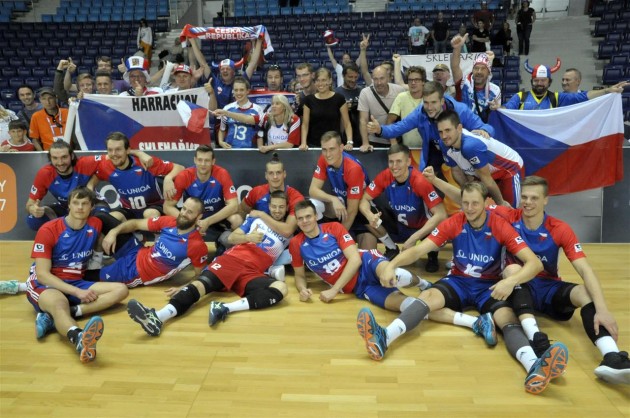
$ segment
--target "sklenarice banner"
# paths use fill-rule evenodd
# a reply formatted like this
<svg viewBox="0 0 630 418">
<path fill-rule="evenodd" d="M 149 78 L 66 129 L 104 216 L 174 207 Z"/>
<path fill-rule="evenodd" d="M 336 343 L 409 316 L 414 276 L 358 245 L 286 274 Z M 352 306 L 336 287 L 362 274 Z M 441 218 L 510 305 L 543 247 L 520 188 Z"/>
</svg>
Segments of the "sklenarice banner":
<svg viewBox="0 0 630 418">
<path fill-rule="evenodd" d="M 188 90 L 169 92 L 150 96 L 132 97 L 87 94 L 78 104 L 75 128 L 76 137 L 82 150 L 105 150 L 105 138 L 112 132 L 118 131 L 124 133 L 130 140 L 131 148 L 143 150 L 174 150 L 195 149 L 201 144 L 210 144 L 210 134 L 207 114 L 208 94 L 202 87 Z M 186 101 L 186 106 L 180 105 L 178 111 L 178 103 Z M 189 112 L 182 112 L 183 108 L 188 108 Z"/>
</svg>

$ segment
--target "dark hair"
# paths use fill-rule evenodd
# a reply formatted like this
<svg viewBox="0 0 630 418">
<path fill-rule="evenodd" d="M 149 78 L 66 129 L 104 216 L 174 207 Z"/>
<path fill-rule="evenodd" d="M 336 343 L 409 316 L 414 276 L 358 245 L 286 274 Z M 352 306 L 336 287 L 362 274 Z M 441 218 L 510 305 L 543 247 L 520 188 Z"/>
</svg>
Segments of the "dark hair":
<svg viewBox="0 0 630 418">
<path fill-rule="evenodd" d="M 303 209 L 310 208 L 312 209 L 315 215 L 317 214 L 317 210 L 315 206 L 311 200 L 309 199 L 304 199 L 304 200 L 297 202 L 294 208 L 294 212 L 296 212 Z"/>
<path fill-rule="evenodd" d="M 98 56 L 96 59 L 97 64 L 99 61 L 106 62 L 112 64 L 112 58 L 108 56 L 102 55 L 104 56 Z"/>
<path fill-rule="evenodd" d="M 47 154 L 49 162 L 51 162 L 51 159 L 50 154 L 53 149 L 66 149 L 68 152 L 71 158 L 71 165 L 74 167 L 76 163 L 77 159 L 76 154 L 75 156 L 74 151 L 71 146 L 71 145 L 63 140 L 57 140 L 52 143 L 52 144 L 48 151 L 48 154 Z"/>
<path fill-rule="evenodd" d="M 272 157 L 266 164 L 266 169 L 269 164 L 280 164 L 283 168 L 284 170 L 284 166 L 282 162 L 279 157 L 278 153 L 277 152 L 273 152 Z"/>
<path fill-rule="evenodd" d="M 200 145 L 195 151 L 195 157 L 197 157 L 199 153 L 208 153 L 208 152 L 212 153 L 213 158 L 215 157 L 214 150 L 211 146 L 204 144 L 202 145 Z"/>
<path fill-rule="evenodd" d="M 95 206 L 97 201 L 95 192 L 88 188 L 84 186 L 79 186 L 71 191 L 68 197 L 68 204 L 74 199 L 81 199 L 88 198 L 92 206 Z"/>
<path fill-rule="evenodd" d="M 295 70 L 300 70 L 305 68 L 308 69 L 309 73 L 314 73 L 314 69 L 311 63 L 301 63 L 297 65 L 296 64 Z"/>
<path fill-rule="evenodd" d="M 277 71 L 279 72 L 281 77 L 285 76 L 284 75 L 282 70 L 281 67 L 275 64 L 270 64 L 265 73 L 265 81 L 270 71 Z"/>
<path fill-rule="evenodd" d="M 249 90 L 251 86 L 249 81 L 245 78 L 241 76 L 236 76 L 234 79 L 233 84 L 237 83 L 244 84 L 248 90 Z"/>
<path fill-rule="evenodd" d="M 342 72 L 342 76 L 344 76 L 346 75 L 348 71 L 353 71 L 357 73 L 358 74 L 360 74 L 360 68 L 355 64 L 357 63 L 349 63 L 351 64 L 344 65 L 343 68 Z"/>
<path fill-rule="evenodd" d="M 125 150 L 130 148 L 130 143 L 128 138 L 124 133 L 120 132 L 111 132 L 105 139 L 106 145 L 110 140 L 115 141 L 122 141 L 124 142 L 124 146 Z"/>
<path fill-rule="evenodd" d="M 406 73 L 407 79 L 411 73 L 419 73 L 423 82 L 426 82 L 426 70 L 424 67 L 420 66 L 411 66 L 407 69 Z"/>
<path fill-rule="evenodd" d="M 270 200 L 274 198 L 284 199 L 286 203 L 287 202 L 288 204 L 288 197 L 284 190 L 277 190 L 270 193 Z"/>
<path fill-rule="evenodd" d="M 35 96 L 35 91 L 32 86 L 25 84 L 21 84 L 16 90 L 16 94 L 19 98 L 19 90 L 23 88 L 27 88 L 27 89 L 31 90 L 31 91 Z"/>
<path fill-rule="evenodd" d="M 95 79 L 99 77 L 106 77 L 110 79 L 110 82 L 112 79 L 111 74 L 108 72 L 100 70 L 102 71 L 96 71 L 94 78 Z"/>
<path fill-rule="evenodd" d="M 449 121 L 455 126 L 461 124 L 461 121 L 459 116 L 457 112 L 453 110 L 449 109 L 447 109 L 440 113 L 436 119 L 437 123 L 445 121 Z"/>
<path fill-rule="evenodd" d="M 9 122 L 8 126 L 8 130 L 17 129 L 21 129 L 27 131 L 28 129 L 27 125 L 26 124 L 22 119 L 17 119 L 19 120 L 14 120 Z"/>
</svg>

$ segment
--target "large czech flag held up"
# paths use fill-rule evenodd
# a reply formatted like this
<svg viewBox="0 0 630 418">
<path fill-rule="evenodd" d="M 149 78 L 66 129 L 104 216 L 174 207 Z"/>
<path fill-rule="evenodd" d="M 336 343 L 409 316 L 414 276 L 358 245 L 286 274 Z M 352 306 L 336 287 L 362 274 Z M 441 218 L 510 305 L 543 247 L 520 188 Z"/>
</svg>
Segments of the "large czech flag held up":
<svg viewBox="0 0 630 418">
<path fill-rule="evenodd" d="M 523 157 L 526 175 L 536 175 L 546 178 L 549 183 L 549 192 L 554 195 L 570 193 L 612 185 L 623 178 L 622 144 L 624 131 L 621 94 L 608 94 L 602 97 L 574 105 L 547 110 L 528 111 L 503 109 L 491 113 L 490 123 L 496 130 L 495 138 L 516 150 Z"/>
<path fill-rule="evenodd" d="M 209 124 L 207 115 L 208 95 L 204 88 L 192 89 L 139 97 L 112 96 L 106 95 L 87 95 L 79 102 L 76 121 L 76 137 L 82 150 L 104 150 L 106 137 L 112 132 L 119 131 L 128 136 L 132 149 L 148 150 L 195 149 L 201 144 L 210 144 Z M 177 109 L 180 102 L 185 102 L 191 109 L 187 118 Z M 197 122 L 195 127 L 190 124 L 191 120 Z"/>
</svg>

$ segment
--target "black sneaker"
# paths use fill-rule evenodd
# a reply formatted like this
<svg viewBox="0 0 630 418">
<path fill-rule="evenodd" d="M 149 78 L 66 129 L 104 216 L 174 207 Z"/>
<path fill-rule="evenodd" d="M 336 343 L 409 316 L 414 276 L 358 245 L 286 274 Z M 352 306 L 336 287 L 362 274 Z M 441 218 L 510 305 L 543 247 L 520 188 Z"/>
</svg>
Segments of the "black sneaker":
<svg viewBox="0 0 630 418">
<path fill-rule="evenodd" d="M 399 247 L 398 249 L 397 245 L 395 249 L 387 248 L 386 249 L 385 253 L 383 254 L 386 259 L 391 260 L 397 256 L 400 252 Z"/>
<path fill-rule="evenodd" d="M 221 302 L 216 301 L 212 301 L 210 305 L 209 316 L 209 326 L 213 326 L 219 321 L 225 321 L 229 313 L 229 309 Z"/>
<path fill-rule="evenodd" d="M 630 360 L 628 356 L 628 352 L 623 351 L 621 352 L 612 352 L 605 355 L 599 367 L 596 368 L 594 372 L 597 377 L 609 383 L 630 385 Z"/>
<path fill-rule="evenodd" d="M 539 331 L 535 333 L 532 340 L 530 340 L 530 344 L 534 351 L 537 357 L 539 358 L 549 349 L 551 345 L 549 340 L 547 334 Z"/>
<path fill-rule="evenodd" d="M 438 252 L 436 251 L 432 251 L 427 254 L 428 258 L 428 260 L 426 264 L 425 265 L 425 271 L 431 273 L 437 272 L 439 269 Z"/>
</svg>

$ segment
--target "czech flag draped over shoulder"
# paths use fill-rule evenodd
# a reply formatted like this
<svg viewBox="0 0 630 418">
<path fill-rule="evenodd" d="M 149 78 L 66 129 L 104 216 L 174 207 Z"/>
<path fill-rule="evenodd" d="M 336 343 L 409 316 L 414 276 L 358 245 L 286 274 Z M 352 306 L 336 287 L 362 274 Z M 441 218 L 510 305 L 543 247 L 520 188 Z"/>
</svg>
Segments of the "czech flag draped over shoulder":
<svg viewBox="0 0 630 418">
<path fill-rule="evenodd" d="M 516 150 L 522 157 L 527 175 L 536 175 L 546 178 L 549 183 L 549 192 L 553 195 L 565 194 L 612 185 L 623 178 L 623 168 L 622 145 L 624 131 L 621 94 L 608 94 L 607 95 L 575 105 L 546 110 L 527 111 L 502 109 L 491 113 L 490 123 L 496 130 L 495 138 Z"/>
</svg>

